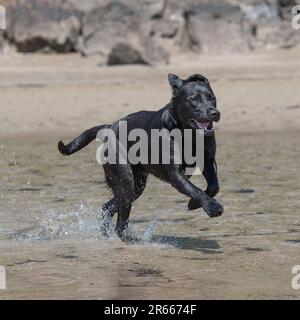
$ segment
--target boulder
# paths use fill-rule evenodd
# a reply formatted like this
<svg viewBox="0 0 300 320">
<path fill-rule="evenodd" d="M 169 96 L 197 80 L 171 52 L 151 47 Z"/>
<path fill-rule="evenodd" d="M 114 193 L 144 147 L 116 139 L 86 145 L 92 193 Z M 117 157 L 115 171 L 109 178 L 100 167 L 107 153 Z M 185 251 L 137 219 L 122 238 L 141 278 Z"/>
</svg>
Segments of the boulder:
<svg viewBox="0 0 300 320">
<path fill-rule="evenodd" d="M 146 13 L 150 19 L 158 19 L 163 17 L 165 9 L 167 4 L 167 0 L 144 0 L 145 9 Z"/>
<path fill-rule="evenodd" d="M 102 55 L 101 60 L 111 64 L 117 64 L 140 63 L 152 65 L 169 63 L 169 52 L 174 54 L 180 51 L 193 51 L 197 53 L 213 53 L 220 54 L 228 52 L 239 52 L 252 49 L 279 48 L 286 48 L 300 45 L 300 31 L 291 29 L 291 8 L 298 2 L 294 0 L 245 0 L 241 1 L 231 0 L 187 0 L 183 1 L 171 0 L 91 0 L 87 1 L 77 0 L 2 0 L 1 4 L 7 8 L 7 29 L 0 37 L 0 51 L 4 44 L 14 45 L 20 52 L 52 51 L 61 53 L 75 51 L 79 52 L 83 55 Z"/>
<path fill-rule="evenodd" d="M 241 8 L 245 15 L 244 26 L 247 39 L 250 49 L 263 49 L 286 48 L 299 45 L 299 35 L 291 27 L 291 8 L 296 3 L 292 0 L 274 0 L 266 2 L 252 0 L 240 5 Z"/>
<path fill-rule="evenodd" d="M 204 2 L 200 1 L 200 2 L 191 6 L 184 11 L 185 25 L 181 45 L 185 48 L 189 49 L 195 52 L 208 53 L 240 52 L 247 49 L 247 43 L 244 36 L 243 25 L 244 14 L 238 5 L 234 5 L 223 1 L 213 2 Z"/>
<path fill-rule="evenodd" d="M 17 48 L 21 52 L 32 52 L 40 50 L 50 50 L 58 52 L 67 52 L 74 51 L 81 28 L 80 19 L 80 12 L 75 9 L 72 5 L 72 1 L 46 0 L 15 0 L 12 5 L 8 7 L 8 16 L 7 37 Z"/>
<path fill-rule="evenodd" d="M 82 33 L 81 39 L 79 45 L 80 52 L 84 55 L 100 54 L 106 57 L 109 57 L 109 61 L 115 61 L 114 57 L 118 56 L 118 61 L 121 62 L 119 51 L 126 55 L 126 61 L 130 61 L 129 56 L 134 57 L 141 56 L 138 60 L 151 65 L 164 63 L 168 63 L 168 53 L 151 38 L 146 17 L 148 13 L 144 6 L 140 1 L 130 0 L 121 0 L 119 1 L 109 1 L 103 5 L 100 5 L 95 9 L 89 12 L 83 20 Z"/>
<path fill-rule="evenodd" d="M 147 63 L 143 58 L 141 53 L 137 50 L 131 47 L 130 45 L 122 43 L 118 43 L 113 48 L 109 54 L 107 64 L 110 65 L 117 65 L 138 64 L 147 64 Z"/>
<path fill-rule="evenodd" d="M 279 16 L 280 16 L 282 20 L 290 20 L 291 18 L 291 11 L 292 7 L 296 5 L 297 3 L 297 1 L 293 0 L 277 0 L 276 3 L 278 10 Z M 299 5 L 299 2 L 298 3 Z"/>
<path fill-rule="evenodd" d="M 168 19 L 160 19 L 153 24 L 151 30 L 151 35 L 154 36 L 162 38 L 168 38 L 170 39 L 175 38 L 179 31 L 181 26 L 180 21 L 173 19 L 174 20 Z"/>
</svg>

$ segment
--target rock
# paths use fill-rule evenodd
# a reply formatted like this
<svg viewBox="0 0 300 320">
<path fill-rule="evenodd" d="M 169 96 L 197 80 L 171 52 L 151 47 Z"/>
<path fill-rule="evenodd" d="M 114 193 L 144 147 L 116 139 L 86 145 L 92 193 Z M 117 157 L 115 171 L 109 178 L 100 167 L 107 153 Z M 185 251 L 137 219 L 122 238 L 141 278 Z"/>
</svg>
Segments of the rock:
<svg viewBox="0 0 300 320">
<path fill-rule="evenodd" d="M 187 0 L 183 1 L 171 0 L 91 0 L 87 1 L 77 0 L 2 0 L 1 4 L 7 8 L 7 31 L 0 36 L 0 48 L 16 46 L 17 50 L 23 52 L 45 51 L 66 52 L 76 51 L 84 55 L 101 55 L 101 60 L 111 63 L 145 63 L 151 65 L 169 63 L 169 52 L 174 53 L 181 51 L 193 51 L 197 53 L 216 53 L 237 52 L 254 49 L 285 48 L 300 46 L 300 31 L 291 29 L 291 8 L 298 2 L 294 0 L 245 0 L 241 1 L 231 0 Z"/>
<path fill-rule="evenodd" d="M 292 7 L 296 5 L 297 3 L 297 1 L 293 0 L 277 0 L 277 6 L 279 15 L 281 18 L 282 19 L 291 19 L 291 11 Z"/>
<path fill-rule="evenodd" d="M 140 52 L 126 44 L 120 43 L 113 48 L 108 57 L 108 61 L 107 64 L 110 65 L 118 65 L 137 64 L 147 64 L 147 63 L 143 58 Z"/>
<path fill-rule="evenodd" d="M 72 1 L 68 1 L 62 2 L 58 0 L 16 0 L 8 9 L 8 17 L 7 38 L 16 45 L 17 49 L 21 52 L 32 52 L 40 50 L 50 50 L 58 52 L 67 52 L 74 51 L 80 31 L 80 13 L 72 7 Z"/>
<path fill-rule="evenodd" d="M 180 22 L 175 20 L 160 19 L 160 20 L 155 23 L 152 27 L 151 34 L 153 36 L 157 36 L 163 38 L 173 38 L 177 35 L 180 28 Z"/>
<path fill-rule="evenodd" d="M 136 58 L 140 56 L 138 60 L 151 65 L 164 63 L 168 63 L 168 53 L 161 47 L 150 36 L 149 28 L 145 20 L 146 11 L 139 1 L 131 0 L 123 0 L 119 1 L 111 1 L 94 9 L 87 14 L 83 20 L 82 35 L 79 47 L 80 52 L 84 55 L 100 54 L 106 57 L 110 56 L 110 62 L 115 60 L 111 58 L 118 56 L 117 60 L 121 62 L 120 56 L 117 52 L 123 52 L 129 51 L 126 54 L 126 61 L 130 61 L 129 56 Z"/>
<path fill-rule="evenodd" d="M 144 0 L 145 4 L 146 10 L 150 18 L 151 19 L 155 19 L 162 18 L 164 14 L 164 10 L 165 10 L 167 4 L 167 0 Z"/>
<path fill-rule="evenodd" d="M 83 19 L 82 34 L 82 40 L 80 50 L 85 55 L 102 54 L 107 56 L 115 45 L 117 43 L 125 39 L 129 36 L 132 38 L 132 41 L 136 41 L 138 36 L 137 31 L 139 27 L 139 18 L 137 12 L 132 8 L 121 2 L 112 2 L 105 5 L 99 5 L 96 9 L 89 12 Z"/>
<path fill-rule="evenodd" d="M 245 39 L 242 26 L 243 24 L 244 15 L 239 6 L 224 2 L 200 2 L 193 5 L 185 10 L 184 14 L 185 22 L 185 30 L 181 44 L 185 48 L 189 49 L 195 52 L 208 53 L 241 52 L 247 49 L 247 43 Z"/>
<path fill-rule="evenodd" d="M 262 49 L 285 48 L 296 46 L 299 44 L 300 37 L 299 33 L 296 33 L 291 27 L 291 9 L 295 2 L 292 0 L 284 0 L 264 2 L 252 0 L 247 4 L 241 4 L 240 6 L 245 14 L 246 18 L 244 22 L 245 31 L 248 41 L 250 49 Z"/>
<path fill-rule="evenodd" d="M 150 65 L 167 64 L 169 61 L 169 55 L 167 51 L 157 44 L 150 39 L 144 38 L 138 42 L 132 41 L 133 42 L 124 40 L 117 43 L 112 48 L 107 58 L 107 64 L 111 65 L 116 64 L 143 64 Z"/>
</svg>

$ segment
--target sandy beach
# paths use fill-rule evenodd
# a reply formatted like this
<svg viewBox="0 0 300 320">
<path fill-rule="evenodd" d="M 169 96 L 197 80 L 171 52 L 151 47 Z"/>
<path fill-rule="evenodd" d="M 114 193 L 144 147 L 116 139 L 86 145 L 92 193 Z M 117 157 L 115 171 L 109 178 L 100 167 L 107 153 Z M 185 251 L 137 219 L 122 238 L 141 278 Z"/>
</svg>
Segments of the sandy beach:
<svg viewBox="0 0 300 320">
<path fill-rule="evenodd" d="M 300 299 L 300 291 L 292 288 L 292 267 L 300 263 L 299 171 L 300 161 L 299 137 L 300 131 L 300 49 L 290 49 L 221 56 L 205 55 L 173 56 L 170 65 L 155 68 L 139 66 L 105 67 L 99 57 L 83 58 L 76 54 L 54 55 L 9 54 L 0 56 L 0 176 L 0 264 L 7 270 L 7 290 L 0 290 L 0 299 L 64 298 L 69 299 L 170 299 L 208 299 L 243 298 Z M 167 78 L 169 71 L 184 77 L 198 72 L 209 78 L 216 95 L 222 119 L 216 126 L 221 191 L 217 198 L 224 204 L 225 211 L 222 217 L 210 220 L 202 210 L 188 212 L 186 198 L 156 179 L 151 178 L 145 194 L 136 202 L 131 217 L 131 227 L 142 241 L 129 246 L 117 239 L 101 239 L 98 228 L 100 207 L 111 195 L 106 187 L 102 169 L 95 160 L 97 142 L 92 143 L 87 149 L 67 159 L 58 154 L 57 145 L 59 139 L 67 140 L 94 125 L 108 123 L 137 110 L 157 110 L 167 104 L 171 96 Z M 194 177 L 194 182 L 203 186 L 202 177 Z"/>
</svg>

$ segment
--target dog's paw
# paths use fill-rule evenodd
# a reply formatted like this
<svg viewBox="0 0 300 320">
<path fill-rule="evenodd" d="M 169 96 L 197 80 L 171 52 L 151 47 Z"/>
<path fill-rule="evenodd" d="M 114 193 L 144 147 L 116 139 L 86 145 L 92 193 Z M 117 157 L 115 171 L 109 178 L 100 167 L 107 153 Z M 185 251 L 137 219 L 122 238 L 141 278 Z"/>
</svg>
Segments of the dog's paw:
<svg viewBox="0 0 300 320">
<path fill-rule="evenodd" d="M 133 244 L 137 243 L 141 241 L 138 237 L 130 232 L 127 227 L 124 229 L 115 229 L 116 233 L 120 240 L 128 244 Z"/>
<path fill-rule="evenodd" d="M 224 210 L 223 206 L 215 200 L 213 199 L 211 199 L 203 204 L 203 208 L 210 218 L 211 217 L 216 217 L 221 216 Z"/>
<path fill-rule="evenodd" d="M 58 145 L 58 149 L 60 153 L 66 156 L 67 155 L 68 155 L 67 149 L 63 142 L 61 141 L 59 141 Z"/>
<path fill-rule="evenodd" d="M 133 235 L 126 233 L 121 236 L 121 238 L 119 235 L 120 240 L 128 244 L 136 244 L 142 241 L 137 237 Z"/>
<path fill-rule="evenodd" d="M 188 209 L 190 210 L 194 210 L 202 207 L 202 206 L 200 201 L 195 199 L 191 199 L 188 204 Z"/>
</svg>

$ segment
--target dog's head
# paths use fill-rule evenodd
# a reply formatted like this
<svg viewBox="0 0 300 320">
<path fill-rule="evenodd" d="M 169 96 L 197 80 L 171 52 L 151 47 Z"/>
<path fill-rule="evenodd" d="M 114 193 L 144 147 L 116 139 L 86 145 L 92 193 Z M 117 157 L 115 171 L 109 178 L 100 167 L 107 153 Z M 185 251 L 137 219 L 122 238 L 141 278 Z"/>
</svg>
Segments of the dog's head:
<svg viewBox="0 0 300 320">
<path fill-rule="evenodd" d="M 177 122 L 178 120 L 183 128 L 201 129 L 208 133 L 213 130 L 212 127 L 212 123 L 220 121 L 220 113 L 217 109 L 217 104 L 215 96 L 208 80 L 204 76 L 197 74 L 191 76 L 185 80 L 180 79 L 179 77 L 173 74 L 169 74 L 168 79 L 173 91 L 172 103 Z"/>
</svg>

